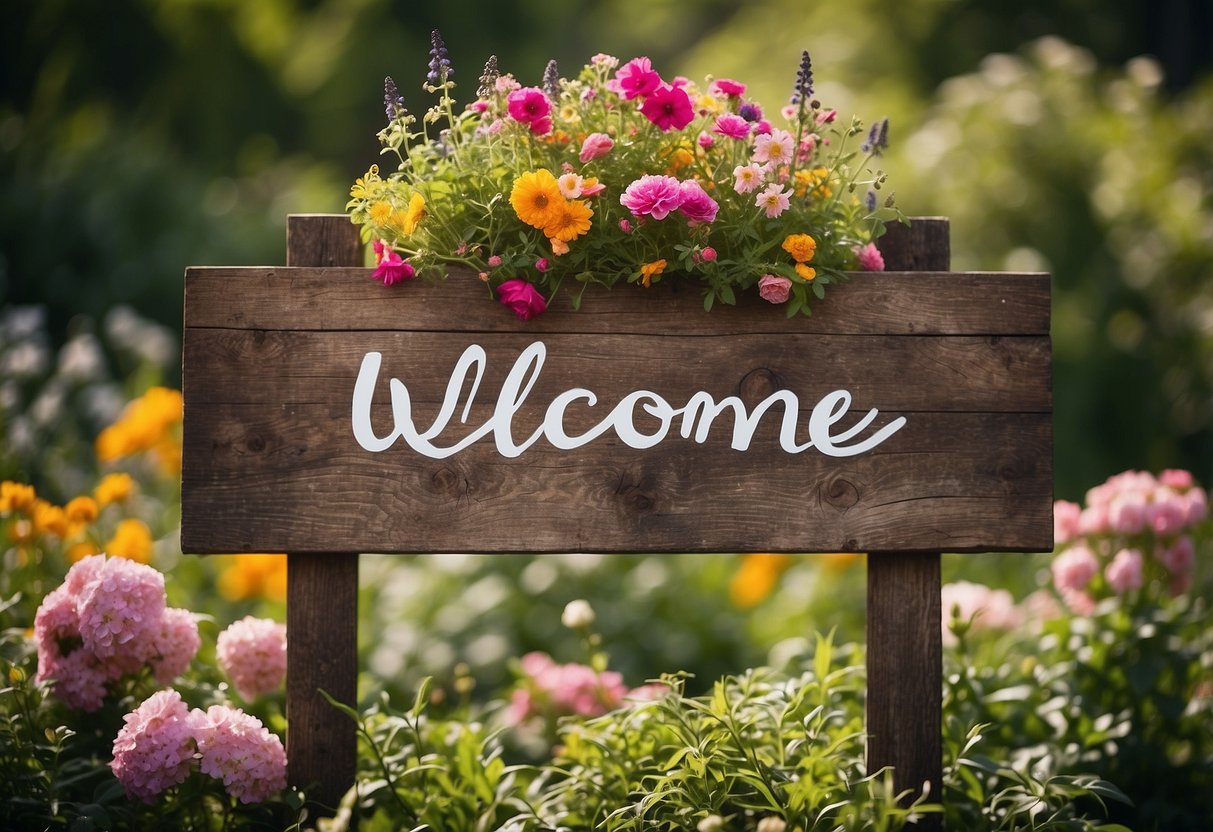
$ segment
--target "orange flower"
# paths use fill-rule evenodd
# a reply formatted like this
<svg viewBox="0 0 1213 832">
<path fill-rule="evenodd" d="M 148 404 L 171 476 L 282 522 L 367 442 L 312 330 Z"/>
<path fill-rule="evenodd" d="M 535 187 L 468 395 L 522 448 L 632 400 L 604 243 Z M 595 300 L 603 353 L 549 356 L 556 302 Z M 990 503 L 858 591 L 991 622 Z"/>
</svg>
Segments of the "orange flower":
<svg viewBox="0 0 1213 832">
<path fill-rule="evenodd" d="M 666 259 L 661 259 L 641 265 L 641 283 L 647 288 L 651 286 L 652 279 L 662 273 L 668 264 Z"/>
<path fill-rule="evenodd" d="M 262 597 L 275 601 L 286 601 L 287 556 L 280 554 L 245 554 L 228 556 L 229 564 L 220 574 L 218 585 L 220 593 L 230 600 L 240 600 L 257 597 Z"/>
<path fill-rule="evenodd" d="M 129 559 L 143 563 L 148 563 L 151 558 L 153 542 L 150 530 L 145 523 L 137 519 L 125 519 L 119 523 L 114 535 L 105 545 L 104 549 L 108 554 Z"/>
<path fill-rule="evenodd" d="M 134 481 L 130 475 L 122 472 L 106 474 L 93 491 L 98 504 L 102 508 L 111 503 L 120 502 L 128 498 L 134 490 Z"/>
<path fill-rule="evenodd" d="M 543 228 L 545 234 L 552 240 L 558 240 L 567 243 L 588 232 L 591 226 L 590 218 L 594 213 L 583 201 L 572 201 L 561 199 L 561 203 L 552 209 L 551 219 Z"/>
<path fill-rule="evenodd" d="M 806 263 L 812 260 L 815 254 L 817 243 L 811 235 L 800 233 L 786 236 L 781 247 L 790 254 L 797 263 Z"/>
<path fill-rule="evenodd" d="M 560 192 L 556 178 L 546 169 L 523 173 L 514 183 L 510 196 L 510 202 L 517 216 L 525 223 L 533 227 L 541 229 L 558 219 L 562 204 L 566 201 Z"/>
<path fill-rule="evenodd" d="M 812 267 L 808 266 L 803 263 L 797 263 L 794 267 L 795 271 L 801 278 L 807 282 L 814 280 L 816 276 L 816 270 Z"/>
<path fill-rule="evenodd" d="M 740 566 L 730 583 L 730 597 L 735 606 L 742 609 L 747 609 L 756 605 L 767 598 L 774 589 L 782 572 L 791 564 L 791 556 L 784 554 L 757 553 L 744 555 Z"/>
<path fill-rule="evenodd" d="M 36 500 L 36 493 L 33 486 L 13 481 L 3 481 L 0 485 L 0 513 L 15 512 L 27 513 L 33 506 Z"/>
</svg>

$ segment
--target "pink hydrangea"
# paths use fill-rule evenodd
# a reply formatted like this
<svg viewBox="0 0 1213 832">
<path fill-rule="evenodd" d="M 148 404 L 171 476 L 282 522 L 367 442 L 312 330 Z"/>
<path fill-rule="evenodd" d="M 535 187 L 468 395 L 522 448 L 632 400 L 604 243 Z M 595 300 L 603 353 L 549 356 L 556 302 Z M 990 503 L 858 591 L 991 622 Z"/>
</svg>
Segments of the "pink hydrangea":
<svg viewBox="0 0 1213 832">
<path fill-rule="evenodd" d="M 286 755 L 280 739 L 266 729 L 258 719 L 238 709 L 214 704 L 205 713 L 196 708 L 189 717 L 199 756 L 199 768 L 203 773 L 221 780 L 228 792 L 244 803 L 263 801 L 286 786 Z"/>
<path fill-rule="evenodd" d="M 1051 569 L 1053 580 L 1059 591 L 1085 591 L 1093 578 L 1099 571 L 1099 561 L 1093 552 L 1084 544 L 1079 543 L 1060 553 L 1052 562 Z"/>
<path fill-rule="evenodd" d="M 656 220 L 661 220 L 680 207 L 683 197 L 681 183 L 675 177 L 662 175 L 644 175 L 630 184 L 620 198 L 621 203 L 636 216 L 650 216 Z"/>
<path fill-rule="evenodd" d="M 758 284 L 759 295 L 762 299 L 774 304 L 782 304 L 788 300 L 792 283 L 788 278 L 772 274 L 766 274 L 761 277 Z"/>
<path fill-rule="evenodd" d="M 124 558 L 115 557 L 107 559 L 78 597 L 77 606 L 80 633 L 85 647 L 104 662 L 112 659 L 133 662 L 139 667 L 154 655 L 160 619 L 166 607 L 163 575 L 152 567 Z"/>
<path fill-rule="evenodd" d="M 247 702 L 277 689 L 285 676 L 287 660 L 285 626 L 272 620 L 247 616 L 220 632 L 217 641 L 217 656 L 220 667 L 232 682 L 240 696 Z"/>
<path fill-rule="evenodd" d="M 1181 578 L 1189 576 L 1195 565 L 1195 547 L 1191 538 L 1184 535 L 1168 546 L 1161 546 L 1156 549 L 1156 556 L 1172 575 Z"/>
<path fill-rule="evenodd" d="M 885 267 L 885 263 L 881 252 L 874 243 L 870 242 L 862 246 L 856 248 L 857 265 L 861 271 L 877 272 L 884 271 Z"/>
<path fill-rule="evenodd" d="M 610 671 L 599 672 L 588 666 L 574 663 L 560 665 L 544 653 L 532 652 L 522 657 L 520 664 L 525 677 L 523 686 L 515 690 L 507 716 L 514 725 L 537 715 L 561 716 L 566 715 L 597 716 L 621 706 L 628 692 L 620 674 Z"/>
<path fill-rule="evenodd" d="M 1119 550 L 1105 570 L 1105 577 L 1108 583 L 1116 593 L 1123 595 L 1141 588 L 1143 581 L 1143 557 L 1141 552 L 1136 549 L 1127 548 Z"/>
<path fill-rule="evenodd" d="M 641 113 L 652 123 L 663 131 L 682 130 L 694 120 L 695 112 L 690 98 L 683 88 L 664 85 L 648 95 L 640 109 Z"/>
<path fill-rule="evenodd" d="M 552 103 L 541 89 L 534 87 L 525 87 L 510 92 L 507 98 L 508 113 L 514 120 L 528 125 L 534 134 L 543 135 L 550 132 L 552 124 L 551 115 Z"/>
<path fill-rule="evenodd" d="M 610 136 L 604 133 L 590 133 L 584 140 L 579 155 L 579 160 L 583 163 L 587 163 L 592 160 L 604 156 L 614 148 L 614 141 Z"/>
<path fill-rule="evenodd" d="M 158 683 L 168 685 L 185 672 L 198 650 L 201 643 L 196 620 L 193 614 L 185 609 L 171 608 L 165 610 L 160 623 L 160 628 L 155 641 L 156 653 L 150 662 L 154 677 Z"/>
<path fill-rule="evenodd" d="M 955 643 L 955 636 L 949 623 L 954 620 L 967 624 L 974 630 L 1010 630 L 1023 624 L 1023 613 L 1016 605 L 1010 593 L 1004 589 L 995 589 L 985 585 L 966 581 L 958 581 L 942 586 L 943 636 L 945 643 Z"/>
<path fill-rule="evenodd" d="M 734 139 L 745 139 L 750 134 L 750 123 L 736 114 L 728 113 L 717 118 L 713 128 L 713 132 Z"/>
<path fill-rule="evenodd" d="M 1079 533 L 1079 526 L 1082 510 L 1079 504 L 1063 500 L 1059 500 L 1054 503 L 1054 537 L 1055 545 L 1064 545 L 1074 539 Z"/>
<path fill-rule="evenodd" d="M 195 750 L 189 711 L 178 693 L 172 689 L 155 693 L 134 710 L 124 716 L 124 723 L 113 743 L 111 769 L 128 795 L 150 803 L 158 794 L 185 781 L 191 772 Z"/>
<path fill-rule="evenodd" d="M 647 57 L 638 57 L 626 63 L 618 69 L 614 78 L 606 84 L 610 90 L 619 94 L 628 100 L 649 95 L 658 89 L 663 83 L 658 73 L 652 69 L 651 60 Z"/>
<path fill-rule="evenodd" d="M 547 303 L 542 294 L 531 284 L 519 277 L 506 281 L 497 287 L 498 300 L 513 312 L 518 319 L 525 322 L 530 320 L 546 311 Z"/>
<path fill-rule="evenodd" d="M 681 183 L 681 201 L 679 205 L 679 210 L 687 219 L 690 225 L 708 224 L 715 220 L 719 207 L 716 201 L 710 197 L 698 182 L 694 180 L 686 180 Z"/>
<path fill-rule="evenodd" d="M 38 681 L 50 681 L 52 690 L 57 698 L 69 707 L 89 713 L 99 710 L 108 692 L 107 683 L 112 679 L 109 669 L 101 664 L 92 653 L 84 649 L 77 649 L 45 668 L 47 673 L 43 673 L 44 668 L 40 664 Z"/>
</svg>

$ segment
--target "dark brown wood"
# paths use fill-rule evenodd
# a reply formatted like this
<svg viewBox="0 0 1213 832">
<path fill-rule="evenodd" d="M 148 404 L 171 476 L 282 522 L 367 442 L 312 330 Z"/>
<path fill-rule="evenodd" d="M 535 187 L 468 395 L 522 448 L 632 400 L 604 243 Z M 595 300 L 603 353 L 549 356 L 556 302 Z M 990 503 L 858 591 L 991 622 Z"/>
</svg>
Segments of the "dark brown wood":
<svg viewBox="0 0 1213 832">
<path fill-rule="evenodd" d="M 907 791 L 909 801 L 927 791 L 930 801 L 942 802 L 942 704 L 941 557 L 939 552 L 886 552 L 869 554 L 867 582 L 867 659 L 868 687 L 866 704 L 867 764 L 870 773 L 890 765 L 893 769 L 895 791 Z M 910 226 L 894 225 L 880 241 L 888 268 L 945 271 L 950 267 L 949 223 L 945 218 L 916 218 Z M 926 815 L 914 826 L 922 830 L 940 830 L 943 824 L 939 815 Z M 1051 458 L 1051 434 L 1046 446 L 1029 451 L 1035 458 Z M 1041 482 L 1052 501 L 1051 475 Z M 1040 376 L 1044 384 L 1051 385 L 1049 372 Z M 1041 539 L 1042 549 L 1052 545 Z M 952 551 L 946 544 L 939 548 Z"/>
<path fill-rule="evenodd" d="M 868 555 L 867 622 L 867 763 L 870 773 L 891 765 L 894 769 L 894 782 L 896 790 L 910 790 L 915 798 L 922 793 L 925 782 L 930 784 L 929 800 L 941 801 L 942 753 L 941 736 L 942 676 L 940 557 L 937 553 L 884 553 Z M 926 816 L 919 829 L 939 829 L 938 816 Z"/>
<path fill-rule="evenodd" d="M 293 786 L 305 789 L 314 814 L 331 814 L 355 780 L 357 747 L 355 725 L 323 699 L 322 690 L 339 702 L 353 707 L 357 701 L 357 631 L 358 557 L 294 552 L 285 536 L 268 550 L 288 550 L 287 628 L 288 632 L 287 731 L 288 778 Z M 356 227 L 341 215 L 291 215 L 287 222 L 287 263 L 299 266 L 355 265 L 362 262 L 362 248 Z M 243 378 L 242 383 L 254 388 L 259 380 L 254 373 Z M 205 509 L 222 516 L 223 507 L 212 503 Z M 214 391 L 204 387 L 199 398 L 203 403 Z M 249 303 L 252 299 L 240 298 L 239 303 Z"/>
</svg>

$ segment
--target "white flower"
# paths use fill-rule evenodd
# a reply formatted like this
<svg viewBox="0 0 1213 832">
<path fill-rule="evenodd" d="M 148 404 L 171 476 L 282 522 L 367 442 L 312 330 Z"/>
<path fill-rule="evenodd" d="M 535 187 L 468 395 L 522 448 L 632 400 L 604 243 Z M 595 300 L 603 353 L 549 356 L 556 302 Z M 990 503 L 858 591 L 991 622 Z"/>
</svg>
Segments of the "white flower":
<svg viewBox="0 0 1213 832">
<path fill-rule="evenodd" d="M 589 627 L 595 621 L 595 614 L 589 602 L 583 599 L 578 599 L 567 603 L 561 617 L 562 624 L 567 628 L 577 630 Z"/>
<path fill-rule="evenodd" d="M 771 815 L 763 818 L 757 825 L 757 832 L 783 832 L 786 828 L 786 823 L 784 819 L 778 816 Z"/>
<path fill-rule="evenodd" d="M 699 821 L 696 828 L 698 832 L 720 832 L 723 828 L 723 818 L 715 814 L 707 816 Z"/>
</svg>

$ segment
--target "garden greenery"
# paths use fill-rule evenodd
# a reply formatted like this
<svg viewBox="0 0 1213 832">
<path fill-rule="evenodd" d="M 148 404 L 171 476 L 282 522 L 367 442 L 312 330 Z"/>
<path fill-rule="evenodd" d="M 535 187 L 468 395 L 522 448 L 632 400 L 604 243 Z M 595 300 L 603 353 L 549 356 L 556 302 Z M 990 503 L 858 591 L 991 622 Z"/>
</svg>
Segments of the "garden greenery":
<svg viewBox="0 0 1213 832">
<path fill-rule="evenodd" d="M 889 220 L 901 218 L 891 198 L 878 198 L 886 174 L 871 167 L 888 144 L 888 121 L 836 123 L 838 115 L 815 98 L 810 53 L 803 53 L 788 104 L 775 114 L 746 96 L 744 82 L 712 77 L 701 87 L 685 78 L 664 79 L 645 56 L 625 62 L 599 53 L 573 78 L 563 78 L 552 60 L 538 86 L 526 86 L 499 70 L 496 56 L 487 61 L 473 102 L 457 112 L 453 69 L 439 33 L 434 31 L 426 90 L 439 95 L 438 103 L 420 120 L 408 112 L 392 78 L 384 85 L 387 126 L 377 135 L 396 166 L 384 175 L 376 165 L 354 183 L 347 208 L 377 255 L 375 276 L 388 285 L 458 264 L 470 268 L 524 321 L 544 312 L 553 295 L 570 280 L 576 308 L 586 285 L 626 282 L 649 286 L 676 272 L 703 283 L 705 308 L 734 303 L 739 292 L 756 292 L 771 303 L 787 303 L 787 314 L 809 313 L 811 297 L 823 298 L 826 286 L 844 278 L 846 270 L 884 268 L 873 242 Z"/>
</svg>

